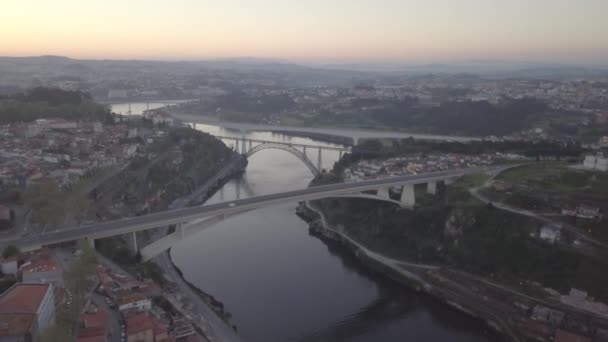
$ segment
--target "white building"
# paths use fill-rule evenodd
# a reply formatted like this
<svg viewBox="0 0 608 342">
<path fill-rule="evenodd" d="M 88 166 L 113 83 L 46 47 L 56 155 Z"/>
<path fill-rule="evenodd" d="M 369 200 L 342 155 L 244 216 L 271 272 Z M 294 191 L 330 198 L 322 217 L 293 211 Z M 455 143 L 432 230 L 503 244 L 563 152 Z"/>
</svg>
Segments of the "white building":
<svg viewBox="0 0 608 342">
<path fill-rule="evenodd" d="M 608 171 L 608 158 L 604 157 L 602 153 L 599 153 L 595 155 L 586 155 L 583 164 L 584 167 L 591 170 Z"/>
<path fill-rule="evenodd" d="M 152 304 L 150 299 L 138 293 L 127 295 L 119 297 L 115 300 L 118 305 L 119 311 L 133 310 L 138 311 L 146 311 L 151 310 Z"/>
<path fill-rule="evenodd" d="M 16 275 L 18 268 L 18 261 L 16 256 L 12 256 L 14 257 L 5 258 L 1 258 L 0 261 L 0 272 L 5 275 Z"/>
<path fill-rule="evenodd" d="M 546 225 L 548 226 L 543 226 L 540 231 L 540 236 L 539 234 L 540 239 L 544 240 L 552 244 L 559 240 L 561 236 L 561 227 L 557 225 Z"/>
</svg>

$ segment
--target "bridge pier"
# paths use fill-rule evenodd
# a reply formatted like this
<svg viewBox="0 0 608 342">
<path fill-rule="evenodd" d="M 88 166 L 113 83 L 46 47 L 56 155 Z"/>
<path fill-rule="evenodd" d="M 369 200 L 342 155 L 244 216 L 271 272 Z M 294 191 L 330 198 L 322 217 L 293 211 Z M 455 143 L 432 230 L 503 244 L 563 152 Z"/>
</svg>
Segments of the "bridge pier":
<svg viewBox="0 0 608 342">
<path fill-rule="evenodd" d="M 403 208 L 413 208 L 415 205 L 415 195 L 414 184 L 407 184 L 403 185 L 402 190 L 400 201 L 402 209 Z"/>
<path fill-rule="evenodd" d="M 322 150 L 320 146 L 318 150 L 317 168 L 320 174 L 321 172 L 322 174 Z"/>
<path fill-rule="evenodd" d="M 133 250 L 135 252 L 136 252 L 140 249 L 138 249 L 137 236 L 137 232 L 133 232 L 132 234 Z"/>
<path fill-rule="evenodd" d="M 436 194 L 437 190 L 437 182 L 428 182 L 427 185 L 427 193 L 434 195 Z"/>
<path fill-rule="evenodd" d="M 390 199 L 389 189 L 388 187 L 378 188 L 376 195 L 381 198 L 386 199 Z"/>
<path fill-rule="evenodd" d="M 241 152 L 244 156 L 247 153 L 246 140 L 245 136 L 242 136 L 242 143 L 241 148 Z"/>
</svg>

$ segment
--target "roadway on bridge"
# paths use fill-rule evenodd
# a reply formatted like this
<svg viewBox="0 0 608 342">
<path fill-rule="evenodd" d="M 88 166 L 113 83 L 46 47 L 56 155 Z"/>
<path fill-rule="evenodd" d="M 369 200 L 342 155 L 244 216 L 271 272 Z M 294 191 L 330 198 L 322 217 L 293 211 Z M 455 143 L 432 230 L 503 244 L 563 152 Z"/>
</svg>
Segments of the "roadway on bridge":
<svg viewBox="0 0 608 342">
<path fill-rule="evenodd" d="M 85 238 L 97 239 L 174 224 L 186 222 L 205 217 L 220 215 L 227 215 L 266 206 L 293 201 L 299 201 L 319 199 L 342 194 L 357 193 L 387 187 L 440 181 L 472 173 L 485 172 L 494 168 L 481 167 L 474 168 L 444 171 L 379 179 L 353 183 L 343 183 L 320 186 L 304 189 L 255 197 L 229 202 L 170 210 L 150 214 L 94 224 L 58 230 L 38 236 L 3 240 L 3 245 L 14 244 L 22 248 L 33 248 Z"/>
</svg>

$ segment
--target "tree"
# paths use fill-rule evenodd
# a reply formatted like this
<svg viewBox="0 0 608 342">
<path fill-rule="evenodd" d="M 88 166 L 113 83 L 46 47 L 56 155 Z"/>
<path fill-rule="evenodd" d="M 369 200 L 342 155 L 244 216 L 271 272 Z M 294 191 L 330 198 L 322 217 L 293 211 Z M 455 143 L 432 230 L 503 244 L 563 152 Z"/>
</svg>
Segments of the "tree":
<svg viewBox="0 0 608 342">
<path fill-rule="evenodd" d="M 20 251 L 17 246 L 11 245 L 9 245 L 5 247 L 2 254 L 3 258 L 8 258 L 19 254 L 20 252 Z"/>
</svg>

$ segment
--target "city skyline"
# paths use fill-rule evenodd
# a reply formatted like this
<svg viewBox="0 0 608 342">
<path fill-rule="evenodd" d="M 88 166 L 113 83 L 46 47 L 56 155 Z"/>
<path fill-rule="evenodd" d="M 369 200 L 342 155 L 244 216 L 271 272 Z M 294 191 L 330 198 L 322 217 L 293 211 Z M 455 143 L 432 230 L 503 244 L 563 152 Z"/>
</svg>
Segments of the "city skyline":
<svg viewBox="0 0 608 342">
<path fill-rule="evenodd" d="M 508 2 L 473 0 L 454 2 L 435 0 L 423 1 L 370 0 L 350 1 L 343 0 L 298 2 L 271 0 L 262 0 L 255 3 L 243 0 L 215 1 L 178 0 L 169 3 L 161 1 L 131 1 L 126 4 L 116 0 L 101 2 L 81 2 L 73 0 L 46 2 L 30 0 L 5 4 L 0 24 L 3 37 L 0 56 L 63 55 L 78 58 L 181 60 L 245 57 L 285 59 L 295 61 L 340 62 L 414 62 L 479 59 L 496 59 L 512 61 L 540 61 L 574 64 L 604 64 L 608 57 L 608 26 L 603 21 L 603 14 L 608 11 L 608 3 L 600 0 L 586 0 L 575 4 L 565 0 L 539 0 L 532 4 L 522 0 Z"/>
</svg>

